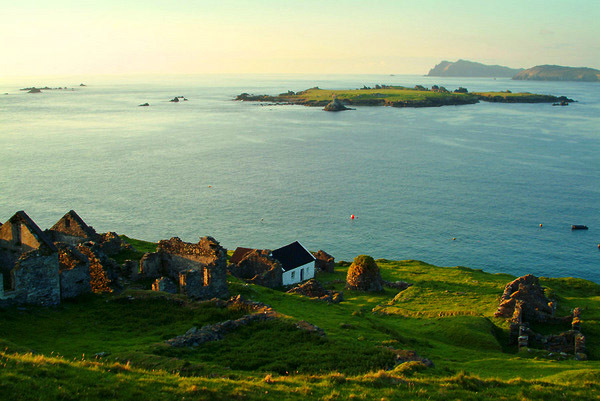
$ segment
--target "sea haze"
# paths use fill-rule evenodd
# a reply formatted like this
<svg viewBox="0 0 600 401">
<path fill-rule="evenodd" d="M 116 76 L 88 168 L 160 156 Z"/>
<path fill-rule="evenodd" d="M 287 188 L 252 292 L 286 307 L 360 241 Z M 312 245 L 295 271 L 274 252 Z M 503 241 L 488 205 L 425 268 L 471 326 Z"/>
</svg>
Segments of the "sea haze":
<svg viewBox="0 0 600 401">
<path fill-rule="evenodd" d="M 200 236 L 211 235 L 229 249 L 238 246 L 276 248 L 297 239 L 313 250 L 322 249 L 346 261 L 363 252 L 376 258 L 415 259 L 446 266 L 463 265 L 492 272 L 580 277 L 600 282 L 600 84 L 430 77 L 401 75 L 275 76 L 227 76 L 36 78 L 0 82 L 0 220 L 5 221 L 16 211 L 23 209 L 43 228 L 48 228 L 72 208 L 99 231 L 112 231 L 151 241 L 177 236 L 193 242 Z M 546 104 L 481 104 L 432 108 L 357 107 L 354 111 L 332 113 L 301 106 L 273 106 L 231 101 L 238 93 L 272 94 L 318 86 L 322 88 L 356 88 L 380 83 L 407 86 L 440 84 L 452 90 L 462 85 L 470 90 L 505 90 L 564 95 L 579 101 L 565 108 Z M 74 86 L 76 91 L 50 91 L 31 95 L 17 89 L 33 86 Z M 570 224 L 588 224 L 588 231 L 571 231 Z M 188 102 L 172 103 L 168 100 L 182 94 Z M 147 101 L 151 107 L 137 107 Z"/>
</svg>

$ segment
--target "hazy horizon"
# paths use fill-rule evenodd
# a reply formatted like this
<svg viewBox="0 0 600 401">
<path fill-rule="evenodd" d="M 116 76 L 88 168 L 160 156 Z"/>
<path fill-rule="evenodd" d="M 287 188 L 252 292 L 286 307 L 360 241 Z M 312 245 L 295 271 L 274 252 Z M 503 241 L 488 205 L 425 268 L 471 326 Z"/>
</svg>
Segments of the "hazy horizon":
<svg viewBox="0 0 600 401">
<path fill-rule="evenodd" d="M 99 4 L 70 0 L 42 1 L 25 0 L 5 6 L 0 21 L 0 41 L 3 51 L 0 69 L 0 76 L 175 74 L 258 74 L 262 73 L 351 74 L 425 74 L 442 60 L 454 61 L 461 59 L 516 68 L 545 64 L 600 68 L 600 27 L 596 22 L 600 17 L 600 2 L 577 0 L 567 3 L 560 1 L 492 1 L 484 3 L 470 0 L 454 3 L 432 0 L 415 3 L 388 1 L 359 2 L 355 1 L 320 3 L 316 1 L 286 2 L 263 0 L 250 3 L 239 1 L 221 1 L 167 2 L 155 0 L 122 2 L 107 0 Z"/>
</svg>

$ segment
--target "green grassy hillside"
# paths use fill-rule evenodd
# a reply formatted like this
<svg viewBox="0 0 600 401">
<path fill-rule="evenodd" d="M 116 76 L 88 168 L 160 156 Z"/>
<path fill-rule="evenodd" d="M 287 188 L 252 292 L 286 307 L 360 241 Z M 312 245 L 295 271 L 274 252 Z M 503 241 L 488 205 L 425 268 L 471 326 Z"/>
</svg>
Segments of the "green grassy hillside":
<svg viewBox="0 0 600 401">
<path fill-rule="evenodd" d="M 179 295 L 160 294 L 140 289 L 129 289 L 120 294 L 92 295 L 71 301 L 54 308 L 31 307 L 0 309 L 0 399 L 123 399 L 140 400 L 224 399 L 273 400 L 289 399 L 358 400 L 387 399 L 597 399 L 600 394 L 600 307 L 600 286 L 583 279 L 541 279 L 542 283 L 559 303 L 558 313 L 567 315 L 574 306 L 582 306 L 582 333 L 587 336 L 588 362 L 552 356 L 540 350 L 518 352 L 516 348 L 507 346 L 508 334 L 506 322 L 493 316 L 504 287 L 514 277 L 504 274 L 491 274 L 463 267 L 439 267 L 416 261 L 389 261 L 379 259 L 378 263 L 385 281 L 403 280 L 415 284 L 401 293 L 387 287 L 383 293 L 372 294 L 343 290 L 347 264 L 341 262 L 333 273 L 321 273 L 317 278 L 326 288 L 344 292 L 344 302 L 332 304 L 249 284 L 229 276 L 230 294 L 269 304 L 282 315 L 281 319 L 254 323 L 227 334 L 223 340 L 206 343 L 194 348 L 173 348 L 165 344 L 165 340 L 184 333 L 190 328 L 237 318 L 249 312 L 242 307 L 224 307 L 213 302 L 192 302 Z M 434 362 L 432 368 L 420 362 L 407 362 L 395 366 L 395 357 L 410 350 Z M 297 329 L 295 324 L 303 319 L 325 330 L 325 337 Z M 564 327 L 538 327 L 539 331 L 560 332 Z"/>
</svg>

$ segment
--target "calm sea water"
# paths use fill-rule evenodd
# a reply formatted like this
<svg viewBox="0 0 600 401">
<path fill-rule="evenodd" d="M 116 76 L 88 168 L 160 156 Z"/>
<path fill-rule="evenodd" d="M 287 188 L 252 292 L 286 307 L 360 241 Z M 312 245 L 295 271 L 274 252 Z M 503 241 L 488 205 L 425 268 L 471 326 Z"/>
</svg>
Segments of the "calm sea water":
<svg viewBox="0 0 600 401">
<path fill-rule="evenodd" d="M 339 260 L 365 253 L 377 258 L 417 259 L 440 265 L 462 265 L 494 272 L 579 277 L 600 281 L 600 85 L 596 84 L 407 76 L 226 76 L 35 78 L 0 82 L 0 220 L 4 221 L 22 208 L 43 228 L 49 227 L 71 208 L 99 231 L 113 231 L 152 241 L 177 236 L 189 241 L 211 234 L 229 249 L 239 246 L 275 248 L 298 239 L 311 249 L 325 249 Z M 240 92 L 275 94 L 317 86 L 324 88 L 355 88 L 378 83 L 412 86 L 440 84 L 451 90 L 463 85 L 470 90 L 507 90 L 566 95 L 580 101 L 567 107 L 553 107 L 547 104 L 487 104 L 416 109 L 364 107 L 339 114 L 301 106 L 269 106 L 231 101 Z M 76 86 L 76 90 L 27 94 L 17 89 L 30 86 Z M 588 224 L 589 231 L 570 231 L 570 224 Z M 177 105 L 167 101 L 178 94 L 190 99 Z M 147 101 L 151 107 L 136 107 Z"/>
</svg>

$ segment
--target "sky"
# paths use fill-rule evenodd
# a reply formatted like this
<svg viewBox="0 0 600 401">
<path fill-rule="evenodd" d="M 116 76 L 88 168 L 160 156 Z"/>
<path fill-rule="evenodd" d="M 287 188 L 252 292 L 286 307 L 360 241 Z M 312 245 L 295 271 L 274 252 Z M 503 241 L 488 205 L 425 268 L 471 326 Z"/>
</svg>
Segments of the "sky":
<svg viewBox="0 0 600 401">
<path fill-rule="evenodd" d="M 231 0 L 0 0 L 0 76 L 20 76 L 74 74 L 293 73 L 327 74 L 336 73 L 426 74 L 439 61 L 464 59 L 516 68 L 547 64 L 600 68 L 600 0 L 529 0 L 525 1 L 465 0 L 317 0 L 255 0 L 249 1 Z"/>
</svg>

